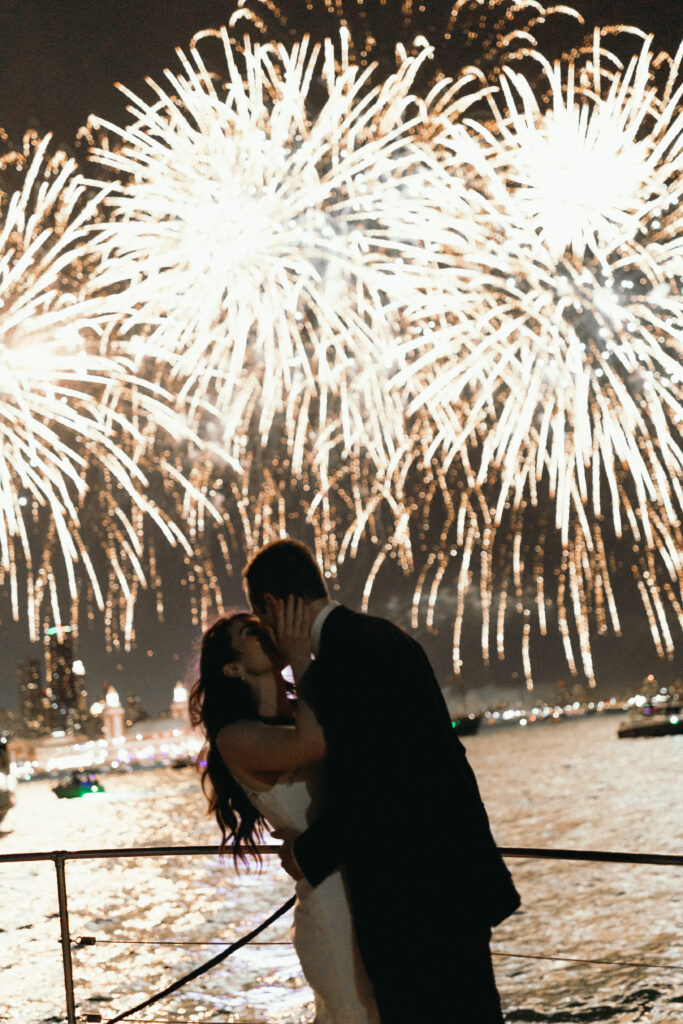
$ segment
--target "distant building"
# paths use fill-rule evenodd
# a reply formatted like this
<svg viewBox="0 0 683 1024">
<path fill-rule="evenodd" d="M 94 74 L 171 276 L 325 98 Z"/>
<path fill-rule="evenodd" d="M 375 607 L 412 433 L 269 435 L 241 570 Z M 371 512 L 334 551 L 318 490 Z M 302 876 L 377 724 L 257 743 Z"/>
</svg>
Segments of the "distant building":
<svg viewBox="0 0 683 1024">
<path fill-rule="evenodd" d="M 69 732 L 78 727 L 78 701 L 75 678 L 73 671 L 73 645 L 71 628 L 67 626 L 55 626 L 46 631 L 46 666 L 47 688 L 50 694 L 51 718 L 51 731 L 60 731 Z"/>
<path fill-rule="evenodd" d="M 52 710 L 50 697 L 42 685 L 41 663 L 36 659 L 26 659 L 17 666 L 17 680 L 19 693 L 20 713 L 23 732 L 28 736 L 39 736 L 49 733 L 52 727 Z"/>
<path fill-rule="evenodd" d="M 124 711 L 121 705 L 118 693 L 114 687 L 110 685 L 107 689 L 105 697 L 105 707 L 103 713 L 104 736 L 107 742 L 112 743 L 122 740 L 124 736 L 125 730 Z"/>
<path fill-rule="evenodd" d="M 77 719 L 81 730 L 86 731 L 91 723 L 91 718 L 88 705 L 87 693 L 85 685 L 85 668 L 81 659 L 76 659 L 73 663 L 72 668 L 74 688 L 76 696 L 76 705 Z"/>
<path fill-rule="evenodd" d="M 85 685 L 85 669 L 81 660 L 74 659 L 73 636 L 71 626 L 55 626 L 46 631 L 46 663 L 47 689 L 50 699 L 51 714 L 50 719 L 51 731 L 85 731 L 90 718 Z"/>
<path fill-rule="evenodd" d="M 141 699 L 137 694 L 127 695 L 125 702 L 125 724 L 128 729 L 142 719 L 147 717 L 141 703 Z"/>
<path fill-rule="evenodd" d="M 13 711 L 6 709 L 0 709 L 0 737 L 14 735 L 18 731 L 19 725 L 19 716 Z"/>
<path fill-rule="evenodd" d="M 192 727 L 188 719 L 170 714 L 140 721 L 129 727 L 125 728 L 124 711 L 117 692 L 113 686 L 108 684 L 104 700 L 93 705 L 92 714 L 103 722 L 103 735 L 97 738 L 88 736 L 82 732 L 55 733 L 41 738 L 15 738 L 10 741 L 10 750 L 20 778 L 29 778 L 35 775 L 89 768 L 115 769 L 122 770 L 138 766 L 181 765 L 193 761 L 203 746 L 203 734 Z M 176 713 L 184 711 L 186 694 L 175 688 L 172 703 Z"/>
</svg>

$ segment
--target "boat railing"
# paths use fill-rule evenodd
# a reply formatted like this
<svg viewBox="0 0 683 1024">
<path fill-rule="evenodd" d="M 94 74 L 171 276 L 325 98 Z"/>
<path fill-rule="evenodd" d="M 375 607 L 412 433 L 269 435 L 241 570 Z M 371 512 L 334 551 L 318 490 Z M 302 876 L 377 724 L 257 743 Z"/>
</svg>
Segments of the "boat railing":
<svg viewBox="0 0 683 1024">
<path fill-rule="evenodd" d="M 82 1022 L 100 1022 L 108 1024 L 128 1018 L 139 1006 L 106 1021 L 97 1013 L 83 1012 L 79 1019 L 77 1015 L 73 978 L 72 947 L 94 945 L 97 940 L 80 937 L 76 942 L 72 939 L 69 920 L 68 899 L 65 867 L 68 861 L 85 860 L 107 860 L 133 858 L 183 857 L 221 855 L 220 849 L 214 845 L 195 845 L 197 846 L 135 847 L 100 849 L 46 851 L 27 853 L 0 854 L 0 865 L 13 863 L 51 861 L 55 867 L 66 1006 L 65 1024 L 78 1024 Z M 683 868 L 683 856 L 671 854 L 647 854 L 611 851 L 531 848 L 523 847 L 499 847 L 501 853 L 505 859 L 536 859 L 663 866 Z M 522 959 L 556 960 L 589 964 L 640 967 L 656 967 L 683 972 L 683 965 L 656 965 L 608 960 L 583 959 L 511 952 L 493 948 L 493 955 L 518 957 Z M 279 850 L 279 844 L 254 845 L 248 849 L 261 855 L 275 855 Z M 200 944 L 228 946 L 228 943 L 213 941 Z M 188 945 L 181 940 L 174 941 L 173 945 Z M 158 939 L 152 944 L 163 945 L 168 943 Z M 268 921 L 275 919 L 277 913 Z"/>
</svg>

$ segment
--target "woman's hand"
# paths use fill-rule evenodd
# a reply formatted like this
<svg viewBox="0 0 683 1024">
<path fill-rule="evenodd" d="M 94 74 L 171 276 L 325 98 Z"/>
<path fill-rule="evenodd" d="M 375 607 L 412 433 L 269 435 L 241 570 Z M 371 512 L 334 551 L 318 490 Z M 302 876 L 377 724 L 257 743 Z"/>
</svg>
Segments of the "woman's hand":
<svg viewBox="0 0 683 1024">
<path fill-rule="evenodd" d="M 311 624 L 309 608 L 301 598 L 290 595 L 286 601 L 278 600 L 275 629 L 277 646 L 284 659 L 291 667 L 297 683 L 310 665 L 311 659 Z"/>
</svg>

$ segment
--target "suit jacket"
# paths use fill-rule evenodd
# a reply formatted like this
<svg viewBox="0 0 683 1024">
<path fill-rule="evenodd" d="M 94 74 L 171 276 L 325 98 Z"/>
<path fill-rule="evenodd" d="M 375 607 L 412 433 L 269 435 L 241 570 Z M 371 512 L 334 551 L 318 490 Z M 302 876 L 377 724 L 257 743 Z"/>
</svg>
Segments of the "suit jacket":
<svg viewBox="0 0 683 1024">
<path fill-rule="evenodd" d="M 471 933 L 484 934 L 519 907 L 519 896 L 492 837 L 486 812 L 462 745 L 453 732 L 449 713 L 428 659 L 419 644 L 389 621 L 353 612 L 341 605 L 330 613 L 323 626 L 319 654 L 302 681 L 301 691 L 319 718 L 328 746 L 329 803 L 326 813 L 295 840 L 294 852 L 306 878 L 315 886 L 340 864 L 346 876 L 359 946 L 372 981 L 390 963 L 400 962 L 398 943 L 405 944 L 409 930 L 443 944 L 458 943 Z"/>
</svg>

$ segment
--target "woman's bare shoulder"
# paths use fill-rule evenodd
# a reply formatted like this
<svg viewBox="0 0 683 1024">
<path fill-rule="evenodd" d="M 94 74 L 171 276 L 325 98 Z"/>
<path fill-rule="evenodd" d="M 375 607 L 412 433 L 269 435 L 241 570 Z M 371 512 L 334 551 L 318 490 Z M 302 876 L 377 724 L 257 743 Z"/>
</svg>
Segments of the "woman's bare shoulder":
<svg viewBox="0 0 683 1024">
<path fill-rule="evenodd" d="M 320 725 L 303 702 L 299 706 L 295 724 L 274 725 L 255 720 L 242 720 L 223 726 L 216 738 L 216 746 L 227 767 L 245 768 L 250 771 L 288 771 L 323 758 L 326 752 L 324 737 Z"/>
</svg>

